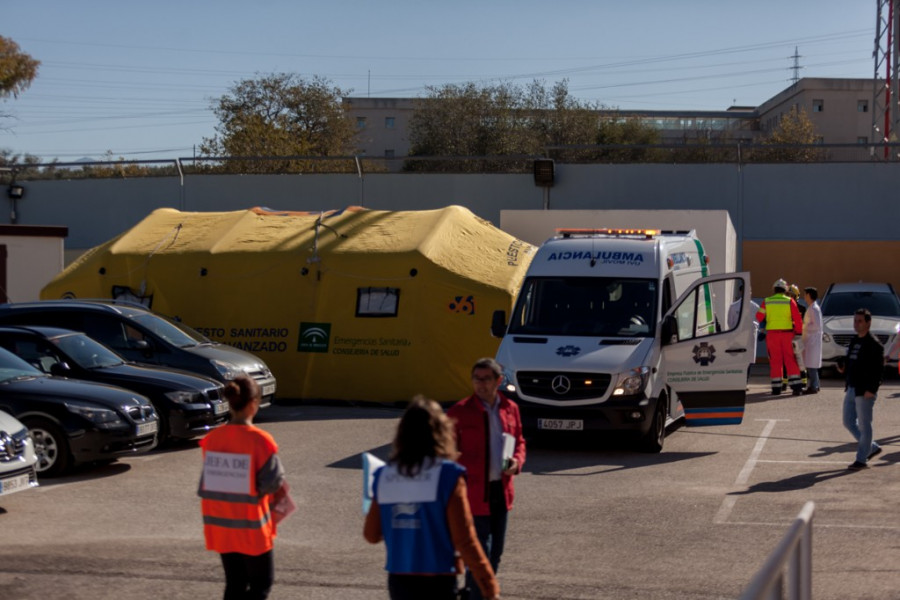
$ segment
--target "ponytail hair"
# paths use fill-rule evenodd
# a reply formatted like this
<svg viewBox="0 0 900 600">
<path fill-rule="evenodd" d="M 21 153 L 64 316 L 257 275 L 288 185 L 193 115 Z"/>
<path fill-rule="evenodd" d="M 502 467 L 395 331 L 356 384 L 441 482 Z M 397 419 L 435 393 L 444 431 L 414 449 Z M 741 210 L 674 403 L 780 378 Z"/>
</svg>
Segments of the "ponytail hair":
<svg viewBox="0 0 900 600">
<path fill-rule="evenodd" d="M 224 388 L 224 395 L 232 411 L 239 412 L 245 408 L 255 399 L 261 399 L 261 391 L 259 385 L 250 377 L 244 374 L 237 376 L 226 384 Z"/>
</svg>

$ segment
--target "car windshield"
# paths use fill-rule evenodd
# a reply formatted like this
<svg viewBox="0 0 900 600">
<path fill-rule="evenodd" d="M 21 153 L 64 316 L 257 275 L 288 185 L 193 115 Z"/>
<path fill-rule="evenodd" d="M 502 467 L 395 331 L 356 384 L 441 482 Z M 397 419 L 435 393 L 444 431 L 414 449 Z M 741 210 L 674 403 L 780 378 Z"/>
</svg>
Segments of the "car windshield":
<svg viewBox="0 0 900 600">
<path fill-rule="evenodd" d="M 74 334 L 61 336 L 51 339 L 52 343 L 56 346 L 71 360 L 81 367 L 87 369 L 109 367 L 123 364 L 123 359 L 105 346 L 83 334 Z"/>
<path fill-rule="evenodd" d="M 894 293 L 886 292 L 861 291 L 840 291 L 827 294 L 822 303 L 822 316 L 846 316 L 853 315 L 857 309 L 864 308 L 869 310 L 872 315 L 884 317 L 900 317 L 900 302 Z"/>
<path fill-rule="evenodd" d="M 511 319 L 509 334 L 518 334 L 620 337 L 653 337 L 655 333 L 657 302 L 657 281 L 650 279 L 636 279 L 597 277 L 530 277 L 524 284 Z"/>
<path fill-rule="evenodd" d="M 4 382 L 27 377 L 42 377 L 46 376 L 45 374 L 7 350 L 0 348 L 0 382 Z"/>
<path fill-rule="evenodd" d="M 133 316 L 134 320 L 152 332 L 168 342 L 178 347 L 192 347 L 204 343 L 210 343 L 210 340 L 198 332 L 182 324 L 171 321 L 159 315 L 148 313 L 142 313 Z"/>
</svg>

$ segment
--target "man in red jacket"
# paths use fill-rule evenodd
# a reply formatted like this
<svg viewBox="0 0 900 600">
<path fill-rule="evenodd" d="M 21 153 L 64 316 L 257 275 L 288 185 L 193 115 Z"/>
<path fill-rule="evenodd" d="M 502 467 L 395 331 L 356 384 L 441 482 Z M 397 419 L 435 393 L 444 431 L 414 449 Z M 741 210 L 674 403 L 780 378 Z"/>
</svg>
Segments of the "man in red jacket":
<svg viewBox="0 0 900 600">
<path fill-rule="evenodd" d="M 476 534 L 496 574 L 504 547 L 508 511 L 512 508 L 514 495 L 513 476 L 521 472 L 526 452 L 519 409 L 517 405 L 499 392 L 502 376 L 502 367 L 492 358 L 481 358 L 472 367 L 472 379 L 474 394 L 458 402 L 448 410 L 448 415 L 454 420 L 457 445 L 460 455 L 457 461 L 466 468 L 468 498 L 475 524 Z M 482 599 L 478 587 L 471 582 L 471 574 L 467 572 L 466 585 L 473 600 Z"/>
</svg>

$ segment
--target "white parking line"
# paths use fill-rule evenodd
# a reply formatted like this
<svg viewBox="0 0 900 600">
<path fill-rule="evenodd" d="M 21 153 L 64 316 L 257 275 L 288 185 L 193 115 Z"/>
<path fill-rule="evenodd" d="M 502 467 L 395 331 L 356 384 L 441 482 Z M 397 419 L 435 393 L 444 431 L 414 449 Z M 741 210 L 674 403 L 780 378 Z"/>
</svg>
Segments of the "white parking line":
<svg viewBox="0 0 900 600">
<path fill-rule="evenodd" d="M 829 464 L 844 465 L 847 463 L 844 461 L 826 461 L 804 460 L 769 460 L 761 459 L 756 461 L 757 463 L 794 464 L 813 464 L 827 465 Z"/>
<path fill-rule="evenodd" d="M 732 492 L 740 491 L 744 489 L 755 466 L 760 463 L 777 464 L 805 464 L 828 465 L 834 464 L 845 465 L 844 461 L 777 460 L 759 459 L 759 457 L 777 421 L 788 421 L 784 419 L 770 419 L 767 423 L 751 453 L 735 481 Z M 714 524 L 770 526 L 784 526 L 785 522 L 763 522 L 733 521 L 729 520 L 737 499 L 737 495 L 726 495 L 713 521 Z M 816 528 L 826 528 L 871 529 L 875 530 L 900 531 L 900 526 L 884 525 L 866 525 L 816 522 Z"/>
<path fill-rule="evenodd" d="M 745 486 L 757 462 L 759 462 L 759 457 L 778 419 L 770 419 L 767 423 L 757 442 L 735 481 L 732 491 L 736 491 L 737 488 Z M 727 523 L 736 502 L 737 497 L 733 495 L 726 495 L 720 508 L 713 520 L 713 524 L 722 524 Z"/>
</svg>

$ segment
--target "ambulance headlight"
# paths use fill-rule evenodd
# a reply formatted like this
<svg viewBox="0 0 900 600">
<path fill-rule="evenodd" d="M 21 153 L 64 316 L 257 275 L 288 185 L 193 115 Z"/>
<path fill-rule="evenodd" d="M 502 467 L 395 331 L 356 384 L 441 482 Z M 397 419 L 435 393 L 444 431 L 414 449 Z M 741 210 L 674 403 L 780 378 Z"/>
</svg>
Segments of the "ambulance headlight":
<svg viewBox="0 0 900 600">
<path fill-rule="evenodd" d="M 628 372 L 620 374 L 618 382 L 613 392 L 613 396 L 634 395 L 638 394 L 643 391 L 649 376 L 650 369 L 644 366 L 632 369 Z"/>
<path fill-rule="evenodd" d="M 505 369 L 504 368 L 500 388 L 504 392 L 511 394 L 516 394 L 517 390 L 514 381 L 513 374 Z"/>
</svg>

